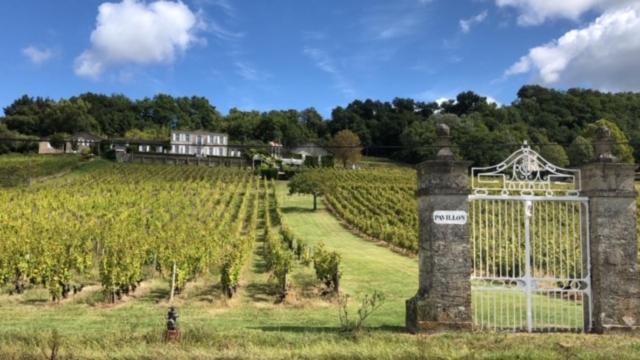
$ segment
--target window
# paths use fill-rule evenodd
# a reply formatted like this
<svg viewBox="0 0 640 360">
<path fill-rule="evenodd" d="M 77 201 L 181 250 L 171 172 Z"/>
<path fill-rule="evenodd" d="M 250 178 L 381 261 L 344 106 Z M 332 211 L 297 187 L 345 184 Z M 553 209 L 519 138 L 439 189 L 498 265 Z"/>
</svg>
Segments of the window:
<svg viewBox="0 0 640 360">
<path fill-rule="evenodd" d="M 191 141 L 191 137 L 190 134 L 186 134 L 186 141 L 189 142 Z"/>
<path fill-rule="evenodd" d="M 174 154 L 176 153 L 176 145 L 172 145 L 171 149 L 171 153 Z"/>
</svg>

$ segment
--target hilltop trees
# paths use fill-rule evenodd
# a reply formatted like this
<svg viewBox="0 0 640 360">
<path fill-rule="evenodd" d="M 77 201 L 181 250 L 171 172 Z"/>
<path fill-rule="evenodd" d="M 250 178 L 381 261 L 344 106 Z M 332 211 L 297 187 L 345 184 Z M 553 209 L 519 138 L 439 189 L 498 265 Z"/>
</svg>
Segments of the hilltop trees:
<svg viewBox="0 0 640 360">
<path fill-rule="evenodd" d="M 536 149 L 559 164 L 566 164 L 568 158 L 574 165 L 582 161 L 589 152 L 577 155 L 578 145 L 574 146 L 571 155 L 562 153 L 581 135 L 580 143 L 591 142 L 588 127 L 602 119 L 606 119 L 618 129 L 614 134 L 626 136 L 627 148 L 617 148 L 625 162 L 629 160 L 629 148 L 633 157 L 640 160 L 640 93 L 605 93 L 593 90 L 575 89 L 559 91 L 535 85 L 522 86 L 511 105 L 501 106 L 488 102 L 487 98 L 471 91 L 461 92 L 455 99 L 439 104 L 397 97 L 391 101 L 364 99 L 334 108 L 329 119 L 325 120 L 314 108 L 299 110 L 248 111 L 231 109 L 225 117 L 204 97 L 176 97 L 165 94 L 134 101 L 121 94 L 107 95 L 88 93 L 67 99 L 58 100 L 22 96 L 5 108 L 5 117 L 0 117 L 1 131 L 13 138 L 23 135 L 45 137 L 57 133 L 71 134 L 78 131 L 88 131 L 108 137 L 121 137 L 128 133 L 148 134 L 162 128 L 165 133 L 173 129 L 197 129 L 228 132 L 233 144 L 256 145 L 256 150 L 270 141 L 277 141 L 290 148 L 311 141 L 324 145 L 340 131 L 348 130 L 356 134 L 366 155 L 391 157 L 401 161 L 412 163 L 423 161 L 434 154 L 435 126 L 436 121 L 446 121 L 452 129 L 454 148 L 460 157 L 472 161 L 475 166 L 487 165 L 501 160 L 526 140 Z M 19 149 L 4 143 L 2 149 Z"/>
</svg>

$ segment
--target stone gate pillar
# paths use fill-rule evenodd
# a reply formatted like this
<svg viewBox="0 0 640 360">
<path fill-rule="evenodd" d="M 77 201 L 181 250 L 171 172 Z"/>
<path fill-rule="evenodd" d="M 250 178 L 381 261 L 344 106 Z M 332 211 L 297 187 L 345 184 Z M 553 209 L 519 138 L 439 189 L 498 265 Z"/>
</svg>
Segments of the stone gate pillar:
<svg viewBox="0 0 640 360">
<path fill-rule="evenodd" d="M 419 218 L 419 287 L 416 296 L 406 301 L 406 327 L 409 332 L 432 331 L 451 329 L 471 328 L 471 298 L 470 275 L 472 266 L 471 259 L 468 219 L 468 197 L 470 190 L 468 171 L 470 163 L 455 160 L 449 144 L 449 128 L 441 123 L 437 129 L 439 145 L 440 149 L 435 160 L 426 161 L 418 165 L 418 189 L 417 193 Z"/>
<path fill-rule="evenodd" d="M 612 154 L 612 143 L 610 131 L 602 126 L 596 131 L 595 160 L 581 168 L 584 195 L 589 197 L 589 217 L 592 299 L 593 308 L 592 319 L 592 330 L 599 333 L 612 330 L 634 329 L 640 327 L 640 276 L 637 268 L 638 254 L 636 228 L 636 192 L 634 186 L 635 165 L 620 163 Z"/>
</svg>

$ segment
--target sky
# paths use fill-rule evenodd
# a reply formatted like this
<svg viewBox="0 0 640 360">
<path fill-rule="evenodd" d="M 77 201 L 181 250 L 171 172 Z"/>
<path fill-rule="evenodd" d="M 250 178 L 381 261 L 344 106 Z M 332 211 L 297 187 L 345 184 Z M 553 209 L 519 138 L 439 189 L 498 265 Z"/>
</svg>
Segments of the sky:
<svg viewBox="0 0 640 360">
<path fill-rule="evenodd" d="M 24 94 L 58 99 L 87 92 L 120 93 L 136 99 L 163 93 L 179 96 L 206 96 L 224 115 L 233 107 L 245 110 L 302 109 L 313 106 L 327 118 L 335 106 L 344 106 L 356 99 L 391 100 L 396 97 L 409 97 L 426 102 L 455 97 L 459 92 L 471 90 L 500 104 L 511 104 L 522 84 L 536 84 L 556 88 L 585 87 L 608 91 L 639 91 L 640 83 L 640 0 L 239 0 L 55 0 L 5 0 L 0 5 L 0 108 Z"/>
</svg>

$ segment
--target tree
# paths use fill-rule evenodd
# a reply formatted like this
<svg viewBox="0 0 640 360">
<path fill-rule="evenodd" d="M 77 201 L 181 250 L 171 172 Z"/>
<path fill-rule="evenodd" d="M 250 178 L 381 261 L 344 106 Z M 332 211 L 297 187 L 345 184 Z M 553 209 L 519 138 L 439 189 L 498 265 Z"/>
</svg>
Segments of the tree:
<svg viewBox="0 0 640 360">
<path fill-rule="evenodd" d="M 471 91 L 466 91 L 458 94 L 455 102 L 451 101 L 446 102 L 442 104 L 445 112 L 455 114 L 460 116 L 474 112 L 480 110 L 482 106 L 487 106 L 487 101 L 486 97 L 482 97 Z"/>
<path fill-rule="evenodd" d="M 356 134 L 349 130 L 343 130 L 335 134 L 329 144 L 330 150 L 334 155 L 343 165 L 346 168 L 348 164 L 356 164 L 361 160 L 362 154 L 362 146 L 359 138 Z"/>
<path fill-rule="evenodd" d="M 130 130 L 125 133 L 125 138 L 129 139 L 142 140 L 159 140 L 168 141 L 170 137 L 170 129 L 163 127 L 156 126 L 152 126 L 144 129 L 145 130 L 135 129 L 135 128 Z"/>
<path fill-rule="evenodd" d="M 323 185 L 320 179 L 315 172 L 307 171 L 308 172 L 303 172 L 296 175 L 289 181 L 289 194 L 307 194 L 313 196 L 313 211 L 317 210 L 317 197 L 324 195 Z"/>
<path fill-rule="evenodd" d="M 567 154 L 564 149 L 561 145 L 554 143 L 546 144 L 540 147 L 542 148 L 540 154 L 544 159 L 557 166 L 562 167 L 567 167 L 569 164 L 569 159 Z"/>
<path fill-rule="evenodd" d="M 582 136 L 577 136 L 571 144 L 568 149 L 568 155 L 570 162 L 572 166 L 579 166 L 587 163 L 594 158 L 593 147 L 591 143 L 586 139 Z"/>
<path fill-rule="evenodd" d="M 321 115 L 313 107 L 303 110 L 300 114 L 300 121 L 305 128 L 314 136 L 321 139 L 326 137 L 328 132 L 328 128 L 327 124 L 323 119 Z"/>
</svg>

